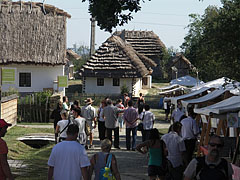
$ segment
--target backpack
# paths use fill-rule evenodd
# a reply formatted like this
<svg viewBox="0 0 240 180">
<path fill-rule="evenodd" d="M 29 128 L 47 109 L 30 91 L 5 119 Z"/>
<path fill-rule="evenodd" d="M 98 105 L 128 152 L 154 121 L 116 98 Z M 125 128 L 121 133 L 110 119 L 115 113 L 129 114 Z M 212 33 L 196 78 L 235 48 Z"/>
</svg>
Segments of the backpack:
<svg viewBox="0 0 240 180">
<path fill-rule="evenodd" d="M 111 166 L 112 154 L 109 154 L 107 160 L 106 166 L 100 169 L 99 176 L 99 180 L 116 180 L 116 179 L 113 175 L 111 171 Z"/>
<path fill-rule="evenodd" d="M 209 164 L 208 166 L 205 161 L 205 156 L 202 157 L 197 157 L 196 159 L 198 163 L 197 162 L 196 173 L 196 178 L 202 180 L 207 180 L 211 179 L 218 180 L 224 180 L 228 179 L 228 163 L 226 159 L 221 158 L 221 162 L 217 165 Z"/>
</svg>

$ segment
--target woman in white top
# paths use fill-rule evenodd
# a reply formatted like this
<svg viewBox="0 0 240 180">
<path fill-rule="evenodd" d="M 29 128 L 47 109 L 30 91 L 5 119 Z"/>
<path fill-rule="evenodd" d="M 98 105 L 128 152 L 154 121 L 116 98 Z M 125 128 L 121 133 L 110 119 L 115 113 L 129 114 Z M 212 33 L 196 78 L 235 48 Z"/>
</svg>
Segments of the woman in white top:
<svg viewBox="0 0 240 180">
<path fill-rule="evenodd" d="M 106 132 L 105 121 L 103 117 L 103 108 L 107 106 L 106 101 L 107 100 L 102 100 L 101 103 L 101 105 L 98 110 L 98 125 L 99 137 L 100 141 L 104 140 L 106 138 L 105 136 Z"/>
<path fill-rule="evenodd" d="M 76 107 L 74 108 L 73 109 L 73 114 L 75 118 L 73 121 L 73 123 L 78 125 L 79 129 L 78 138 L 79 143 L 83 145 L 87 144 L 86 143 L 87 135 L 86 137 L 85 127 L 86 119 L 80 116 L 81 114 L 81 109 L 77 107 Z"/>
<path fill-rule="evenodd" d="M 67 137 L 66 131 L 67 133 L 67 128 L 71 122 L 72 121 L 68 120 L 68 114 L 66 110 L 62 110 L 60 114 L 61 114 L 62 120 L 58 121 L 56 128 L 55 133 L 59 133 L 59 142 L 60 142 L 66 139 Z"/>
</svg>

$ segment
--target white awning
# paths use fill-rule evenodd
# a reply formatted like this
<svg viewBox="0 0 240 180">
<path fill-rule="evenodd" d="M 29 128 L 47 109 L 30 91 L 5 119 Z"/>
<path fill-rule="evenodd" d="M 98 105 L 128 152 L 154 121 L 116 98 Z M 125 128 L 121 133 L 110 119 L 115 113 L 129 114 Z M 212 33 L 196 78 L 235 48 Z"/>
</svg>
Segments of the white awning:
<svg viewBox="0 0 240 180">
<path fill-rule="evenodd" d="M 168 90 L 179 87 L 179 85 L 178 84 L 175 84 L 167 86 L 160 88 L 159 89 L 159 90 L 164 91 Z"/>
<path fill-rule="evenodd" d="M 171 98 L 171 103 L 177 105 L 177 101 L 180 100 L 181 100 L 192 97 L 193 96 L 200 94 L 208 90 L 209 89 L 211 88 L 209 87 L 204 87 L 200 89 L 192 92 L 191 93 L 180 96 L 174 97 Z"/>
<path fill-rule="evenodd" d="M 183 91 L 183 90 L 188 88 L 182 86 L 180 87 L 166 91 L 160 92 L 159 95 L 170 94 L 176 91 Z"/>
<path fill-rule="evenodd" d="M 214 99 L 223 94 L 226 90 L 221 89 L 217 89 L 213 91 L 206 95 L 196 99 L 184 100 L 181 101 L 183 106 L 186 108 L 188 105 L 189 104 L 196 104 L 208 101 Z"/>
<path fill-rule="evenodd" d="M 240 109 L 240 96 L 233 96 L 218 103 L 214 104 L 213 105 L 202 108 L 195 108 L 194 111 L 195 113 L 200 114 L 209 115 L 211 113 L 218 114 L 227 113 L 225 112 L 239 111 Z"/>
</svg>

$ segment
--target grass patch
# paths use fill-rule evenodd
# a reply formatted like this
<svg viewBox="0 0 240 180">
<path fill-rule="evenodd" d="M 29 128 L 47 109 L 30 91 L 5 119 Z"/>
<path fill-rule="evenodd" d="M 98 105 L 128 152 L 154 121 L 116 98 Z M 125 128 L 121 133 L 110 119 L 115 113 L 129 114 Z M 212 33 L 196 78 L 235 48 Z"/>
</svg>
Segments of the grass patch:
<svg viewBox="0 0 240 180">
<path fill-rule="evenodd" d="M 49 129 L 50 128 L 37 128 L 21 127 L 15 126 L 9 130 L 4 138 L 5 141 L 7 142 L 9 151 L 8 155 L 8 159 L 21 160 L 22 160 L 26 166 L 28 167 L 19 169 L 15 168 L 12 169 L 13 174 L 17 177 L 14 179 L 22 180 L 27 179 L 42 180 L 47 179 L 47 167 L 48 169 L 47 162 L 52 148 L 54 144 L 49 145 L 39 149 L 32 148 L 17 140 L 17 138 L 28 134 L 37 133 L 53 133 L 53 128 Z"/>
<path fill-rule="evenodd" d="M 170 84 L 168 83 L 152 83 L 152 88 L 148 90 L 147 95 L 158 95 L 159 91 L 159 89 L 157 89 L 165 86 L 168 86 Z"/>
</svg>

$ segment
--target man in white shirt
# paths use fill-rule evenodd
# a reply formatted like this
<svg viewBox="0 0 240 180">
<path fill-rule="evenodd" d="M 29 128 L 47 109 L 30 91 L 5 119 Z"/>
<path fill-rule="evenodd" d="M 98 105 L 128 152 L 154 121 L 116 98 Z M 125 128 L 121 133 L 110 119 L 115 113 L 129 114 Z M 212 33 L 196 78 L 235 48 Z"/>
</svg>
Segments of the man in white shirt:
<svg viewBox="0 0 240 180">
<path fill-rule="evenodd" d="M 167 159 L 170 161 L 171 165 L 169 171 L 169 176 L 174 180 L 182 180 L 183 172 L 184 168 L 183 167 L 183 154 L 186 149 L 185 146 L 183 139 L 180 137 L 182 125 L 180 122 L 175 122 L 172 126 L 172 131 L 169 132 L 169 133 L 162 136 L 162 139 L 166 145 L 167 150 L 168 154 Z"/>
<path fill-rule="evenodd" d="M 154 122 L 155 118 L 154 114 L 150 111 L 150 106 L 147 104 L 145 104 L 144 107 L 145 111 L 140 114 L 139 119 L 141 119 L 143 123 L 142 139 L 142 143 L 143 142 L 149 139 L 150 131 L 152 129 L 153 129 Z"/>
<path fill-rule="evenodd" d="M 181 120 L 182 128 L 181 132 L 182 136 L 183 139 L 185 144 L 186 150 L 186 151 L 184 154 L 184 159 L 186 160 L 186 164 L 187 166 L 192 159 L 192 157 L 194 152 L 197 139 L 197 137 L 199 133 L 199 127 L 198 127 L 195 119 L 196 115 L 194 112 L 192 107 L 188 109 L 188 117 Z"/>
<path fill-rule="evenodd" d="M 185 111 L 183 107 L 182 106 L 181 101 L 178 101 L 177 106 L 177 107 L 173 112 L 171 117 L 173 122 L 178 122 L 181 118 L 184 114 L 185 116 Z"/>
<path fill-rule="evenodd" d="M 79 129 L 77 125 L 75 124 L 71 124 L 68 128 L 67 133 L 67 137 L 66 141 L 61 142 L 54 146 L 53 148 L 50 156 L 48 162 L 49 169 L 48 170 L 48 180 L 52 180 L 52 176 L 55 180 L 81 180 L 83 176 L 84 180 L 89 180 L 88 167 L 90 164 L 85 148 L 80 144 L 76 141 L 78 136 Z"/>
</svg>

